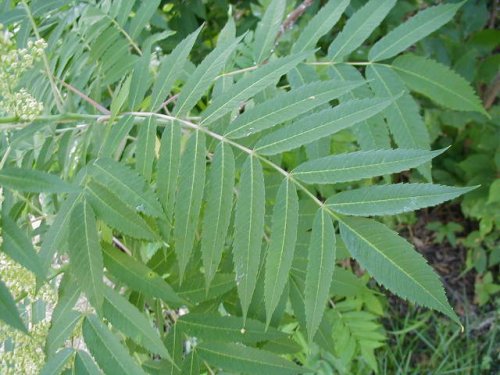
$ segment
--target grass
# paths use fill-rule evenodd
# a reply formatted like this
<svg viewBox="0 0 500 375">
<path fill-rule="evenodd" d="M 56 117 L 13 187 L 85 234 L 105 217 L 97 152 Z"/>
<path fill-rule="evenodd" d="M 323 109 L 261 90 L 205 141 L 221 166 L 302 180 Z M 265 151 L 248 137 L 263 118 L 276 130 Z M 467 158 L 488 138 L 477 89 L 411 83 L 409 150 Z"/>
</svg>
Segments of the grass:
<svg viewBox="0 0 500 375">
<path fill-rule="evenodd" d="M 500 300 L 497 299 L 494 311 L 483 310 L 480 314 L 465 316 L 464 331 L 453 323 L 434 312 L 410 308 L 405 316 L 386 321 L 386 326 L 389 336 L 388 345 L 379 352 L 380 373 L 393 375 L 398 374 L 404 375 L 411 374 L 465 374 L 469 375 L 482 374 L 495 374 L 500 372 L 500 346 L 498 337 L 499 331 L 498 327 Z"/>
</svg>

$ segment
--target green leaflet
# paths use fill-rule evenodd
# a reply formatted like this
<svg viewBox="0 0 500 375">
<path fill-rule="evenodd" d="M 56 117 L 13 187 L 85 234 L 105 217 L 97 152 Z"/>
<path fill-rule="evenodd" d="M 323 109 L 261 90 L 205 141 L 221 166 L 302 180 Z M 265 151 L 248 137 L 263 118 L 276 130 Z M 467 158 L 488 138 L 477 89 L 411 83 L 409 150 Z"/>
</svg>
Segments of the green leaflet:
<svg viewBox="0 0 500 375">
<path fill-rule="evenodd" d="M 198 375 L 201 373 L 200 370 L 200 361 L 198 356 L 196 352 L 196 350 L 193 350 L 185 357 L 182 363 L 182 367 L 181 372 L 184 375 Z"/>
<path fill-rule="evenodd" d="M 155 217 L 160 217 L 164 215 L 162 208 L 157 198 L 143 177 L 133 170 L 123 164 L 108 158 L 102 158 L 97 160 L 89 166 L 88 173 L 96 179 L 100 183 L 106 186 L 112 186 L 113 192 L 132 208 L 138 211 L 143 212 L 148 215 Z"/>
<path fill-rule="evenodd" d="M 194 107 L 199 100 L 208 89 L 225 64 L 229 57 L 236 48 L 242 38 L 242 35 L 230 44 L 226 45 L 218 46 L 206 56 L 204 60 L 198 65 L 196 69 L 189 77 L 181 91 L 174 108 L 173 113 L 176 117 L 182 117 L 188 114 L 190 110 Z"/>
<path fill-rule="evenodd" d="M 129 34 L 132 39 L 136 39 L 149 21 L 156 11 L 160 3 L 160 0 L 148 0 L 148 1 L 140 3 L 140 7 L 136 10 L 135 16 L 132 20 L 128 29 Z"/>
<path fill-rule="evenodd" d="M 53 257 L 57 251 L 62 252 L 63 249 L 66 249 L 67 244 L 65 240 L 68 233 L 71 214 L 73 209 L 80 201 L 82 196 L 81 194 L 74 193 L 69 195 L 60 208 L 55 219 L 43 238 L 39 254 L 45 274 L 47 273 L 52 263 Z M 62 250 L 61 246 L 65 246 Z"/>
<path fill-rule="evenodd" d="M 370 0 L 352 16 L 346 23 L 343 29 L 329 46 L 328 55 L 329 60 L 341 62 L 344 57 L 348 55 L 359 47 L 382 21 L 395 4 L 397 0 Z"/>
<path fill-rule="evenodd" d="M 333 278 L 330 290 L 330 293 L 336 296 L 340 297 L 344 297 L 359 296 L 364 294 L 371 293 L 370 289 L 366 286 L 364 282 L 356 276 L 354 274 L 352 271 L 349 271 L 341 267 L 335 267 Z"/>
<path fill-rule="evenodd" d="M 141 105 L 146 93 L 150 87 L 152 78 L 149 72 L 151 60 L 151 53 L 150 48 L 146 48 L 143 52 L 143 56 L 138 59 L 135 63 L 131 78 L 130 91 L 127 108 L 128 108 L 132 111 L 139 109 Z"/>
<path fill-rule="evenodd" d="M 406 92 L 402 96 L 395 100 L 383 113 L 392 134 L 396 142 L 400 147 L 409 148 L 414 148 L 429 149 L 430 140 L 426 127 L 420 115 L 418 106 L 414 99 Z M 406 89 L 402 81 L 390 68 L 380 65 L 367 66 L 366 73 L 367 77 L 370 81 L 370 85 L 375 93 L 380 96 L 395 97 Z"/>
<path fill-rule="evenodd" d="M 341 82 L 334 80 L 328 81 L 319 81 L 311 83 L 305 85 L 277 96 L 260 104 L 245 112 L 234 120 L 227 128 L 225 132 L 225 136 L 235 139 L 245 137 L 293 119 L 300 115 L 308 112 L 315 108 L 351 91 L 351 90 L 364 84 L 364 80 L 356 82 L 350 81 Z"/>
<path fill-rule="evenodd" d="M 136 170 L 149 182 L 151 179 L 153 164 L 155 157 L 156 133 L 156 120 L 154 116 L 149 116 L 142 122 L 144 123 L 138 125 L 139 130 L 138 131 L 136 149 L 135 155 L 136 159 Z"/>
<path fill-rule="evenodd" d="M 375 44 L 370 50 L 368 55 L 369 61 L 378 61 L 387 59 L 396 55 L 441 27 L 452 19 L 457 11 L 463 4 L 463 2 L 455 4 L 443 4 L 436 6 L 427 8 L 394 29 L 379 40 Z"/>
<path fill-rule="evenodd" d="M 61 280 L 58 292 L 58 296 L 57 303 L 53 311 L 52 316 L 51 322 L 53 323 L 70 313 L 77 301 L 79 297 L 81 292 L 74 277 L 69 272 L 65 272 Z"/>
<path fill-rule="evenodd" d="M 294 183 L 286 177 L 281 184 L 277 194 L 272 217 L 271 236 L 270 242 L 267 252 L 265 268 L 264 299 L 266 310 L 266 322 L 268 326 L 282 294 L 288 280 L 289 273 L 292 265 L 297 235 L 298 219 L 299 210 L 298 199 Z"/>
<path fill-rule="evenodd" d="M 151 102 L 150 109 L 155 112 L 161 109 L 161 105 L 170 92 L 175 81 L 181 73 L 183 68 L 187 61 L 189 53 L 191 50 L 202 28 L 202 26 L 189 35 L 178 44 L 170 54 L 162 59 L 159 69 L 158 74 L 152 89 Z"/>
<path fill-rule="evenodd" d="M 33 246 L 32 239 L 27 236 L 8 215 L 5 215 L 5 209 L 1 221 L 3 242 L 2 243 L 1 250 L 12 259 L 30 271 L 40 279 L 45 279 L 45 272 L 39 257 Z"/>
<path fill-rule="evenodd" d="M 98 217 L 114 228 L 122 232 L 128 236 L 141 239 L 154 240 L 155 236 L 146 222 L 139 216 L 137 212 L 130 208 L 115 194 L 105 186 L 91 179 L 86 185 L 85 194 L 91 205 Z"/>
<path fill-rule="evenodd" d="M 127 20 L 134 5 L 135 1 L 133 0 L 123 0 L 114 2 L 110 5 L 109 14 L 110 17 L 115 19 L 120 26 L 125 26 Z"/>
<path fill-rule="evenodd" d="M 292 53 L 300 52 L 314 48 L 321 37 L 329 32 L 338 21 L 349 4 L 351 0 L 342 0 L 338 1 L 334 0 L 330 0 L 326 5 L 322 7 L 308 23 L 306 27 L 302 30 L 297 41 L 292 45 Z"/>
<path fill-rule="evenodd" d="M 126 138 L 132 128 L 134 124 L 134 117 L 130 116 L 123 116 L 115 123 L 108 124 L 104 140 L 98 153 L 98 157 L 111 157 L 118 160 L 124 146 Z"/>
<path fill-rule="evenodd" d="M 181 159 L 180 169 L 182 172 L 178 179 L 177 192 L 175 204 L 175 224 L 174 231 L 175 251 L 179 265 L 180 273 L 180 280 L 182 281 L 186 267 L 191 256 L 194 243 L 195 233 L 197 229 L 205 181 L 205 170 L 206 166 L 205 155 L 205 134 L 196 130 L 189 139 L 185 150 Z"/>
<path fill-rule="evenodd" d="M 22 192 L 41 193 L 56 193 L 77 192 L 81 189 L 78 186 L 70 184 L 60 179 L 58 176 L 32 169 L 27 169 L 12 167 L 5 167 L 0 170 L 0 186 L 6 188 L 17 190 Z"/>
<path fill-rule="evenodd" d="M 387 149 L 391 147 L 391 141 L 388 130 L 382 115 L 379 114 L 369 119 L 361 122 L 353 126 L 352 130 L 362 150 Z M 329 67 L 328 73 L 331 78 L 343 80 L 353 80 L 364 79 L 360 72 L 352 65 L 344 64 L 335 64 Z M 342 103 L 351 99 L 360 99 L 372 97 L 373 94 L 368 86 L 363 86 L 354 90 L 349 94 L 340 99 L 339 102 Z"/>
<path fill-rule="evenodd" d="M 172 356 L 174 361 L 170 361 L 166 362 L 164 372 L 160 372 L 160 374 L 164 374 L 175 375 L 180 374 L 180 369 L 177 364 L 181 364 L 183 353 L 183 344 L 184 334 L 183 336 L 175 323 L 171 328 L 167 335 L 165 342 L 167 349 Z"/>
<path fill-rule="evenodd" d="M 121 252 L 120 250 L 105 244 L 103 247 L 104 263 L 109 272 L 120 281 L 132 288 L 143 293 L 148 296 L 159 298 L 168 303 L 179 305 L 185 304 L 185 301 L 177 295 L 170 285 L 165 282 L 160 276 L 134 258 Z"/>
<path fill-rule="evenodd" d="M 84 321 L 82 330 L 85 343 L 90 352 L 96 361 L 105 373 L 113 374 L 117 373 L 125 375 L 147 375 L 133 358 L 129 355 L 128 351 L 111 331 L 94 315 L 89 315 Z"/>
<path fill-rule="evenodd" d="M 127 100 L 130 91 L 131 77 L 129 74 L 121 84 L 116 90 L 110 107 L 111 111 L 110 123 L 114 121 L 122 108 L 125 104 Z"/>
<path fill-rule="evenodd" d="M 362 151 L 348 153 L 329 156 L 303 163 L 293 170 L 292 173 L 296 178 L 306 183 L 327 184 L 352 181 L 404 171 L 418 166 L 443 153 L 446 149 L 434 151 L 407 149 L 395 149 L 391 150 L 384 150 Z"/>
<path fill-rule="evenodd" d="M 420 254 L 415 251 L 409 243 L 384 225 L 371 219 L 343 217 L 340 223 L 340 233 L 351 255 L 381 284 L 399 296 L 421 305 L 435 309 L 447 315 L 456 322 L 460 323 L 459 319 L 447 301 L 445 293 L 438 277 Z"/>
<path fill-rule="evenodd" d="M 393 101 L 390 99 L 364 99 L 360 100 L 353 100 L 308 116 L 304 117 L 297 121 L 283 127 L 263 137 L 255 146 L 255 150 L 264 155 L 272 155 L 293 149 L 312 142 L 320 138 L 329 136 L 339 131 L 371 117 L 385 109 Z"/>
<path fill-rule="evenodd" d="M 460 111 L 476 111 L 488 115 L 473 89 L 467 81 L 444 65 L 433 60 L 411 54 L 406 54 L 397 58 L 393 63 L 392 67 L 400 76 L 405 82 L 411 90 L 421 93 L 437 103 L 448 108 Z"/>
<path fill-rule="evenodd" d="M 293 354 L 301 352 L 301 346 L 292 338 L 285 337 L 287 338 L 280 338 L 282 339 L 271 340 L 263 345 L 261 349 L 277 354 Z"/>
<path fill-rule="evenodd" d="M 181 131 L 180 124 L 171 121 L 170 126 L 166 126 L 162 135 L 159 158 L 157 166 L 157 192 L 161 203 L 165 212 L 166 219 L 171 222 L 173 216 L 175 191 L 177 185 L 177 181 L 179 170 L 180 157 L 181 139 Z"/>
<path fill-rule="evenodd" d="M 62 315 L 56 320 L 52 319 L 51 326 L 48 332 L 46 339 L 46 345 L 45 349 L 48 355 L 51 356 L 55 353 L 57 349 L 63 345 L 65 341 L 69 338 L 76 326 L 82 318 L 82 314 L 79 311 L 69 310 L 68 312 Z"/>
<path fill-rule="evenodd" d="M 255 33 L 253 53 L 254 57 L 254 62 L 258 64 L 262 63 L 272 52 L 276 38 L 280 29 L 281 22 L 283 18 L 286 6 L 286 0 L 272 0 L 269 4 L 263 16 L 256 29 Z"/>
<path fill-rule="evenodd" d="M 201 275 L 193 277 L 190 277 L 184 281 L 182 285 L 178 290 L 178 295 L 195 304 L 214 299 L 232 290 L 235 286 L 234 274 L 218 273 L 215 274 L 210 285 L 210 288 L 207 292 L 206 278 Z"/>
<path fill-rule="evenodd" d="M 74 371 L 75 375 L 102 375 L 102 371 L 98 368 L 94 361 L 86 351 L 78 350 L 75 356 L 74 367 Z"/>
<path fill-rule="evenodd" d="M 91 304 L 100 313 L 103 300 L 103 265 L 102 252 L 97 231 L 95 215 L 89 203 L 85 200 L 76 205 L 72 211 L 70 220 L 69 235 L 71 239 L 71 246 L 68 247 L 72 274 L 74 275 L 81 290 L 85 293 Z"/>
<path fill-rule="evenodd" d="M 203 314 L 190 313 L 181 317 L 177 322 L 178 329 L 190 336 L 196 337 L 206 341 L 239 342 L 249 344 L 275 339 L 287 337 L 287 335 L 273 328 L 266 329 L 266 325 L 257 320 L 249 319 L 244 322 L 242 318 L 234 316 L 223 316 L 203 313 Z"/>
<path fill-rule="evenodd" d="M 264 179 L 262 167 L 259 161 L 251 156 L 248 156 L 243 166 L 239 186 L 240 191 L 236 206 L 236 210 L 234 226 L 233 257 L 235 268 L 237 289 L 242 309 L 243 316 L 245 321 L 257 280 L 257 275 L 260 263 L 261 246 L 264 233 L 265 201 L 265 192 Z"/>
<path fill-rule="evenodd" d="M 310 343 L 315 336 L 319 326 L 323 318 L 325 308 L 327 303 L 335 265 L 336 243 L 334 227 L 331 219 L 325 210 L 319 209 L 316 214 L 314 219 L 308 253 L 308 261 L 305 284 L 304 299 L 306 322 L 307 332 Z"/>
<path fill-rule="evenodd" d="M 61 350 L 45 362 L 45 364 L 41 370 L 40 369 L 39 375 L 56 375 L 61 373 L 64 367 L 68 361 L 70 357 L 75 351 L 71 348 L 66 348 Z"/>
<path fill-rule="evenodd" d="M 285 74 L 311 54 L 311 52 L 303 52 L 305 53 L 294 54 L 274 60 L 249 73 L 233 85 L 226 91 L 222 93 L 214 99 L 212 103 L 203 113 L 203 118 L 200 125 L 208 126 L 228 113 L 239 106 L 243 102 L 270 86 L 274 86 L 281 76 Z"/>
<path fill-rule="evenodd" d="M 27 334 L 29 333 L 24 323 L 20 317 L 16 304 L 9 290 L 4 283 L 0 279 L 0 320 L 1 320 L 12 327 L 21 331 Z"/>
<path fill-rule="evenodd" d="M 207 202 L 205 212 L 201 241 L 201 247 L 202 259 L 205 272 L 206 285 L 207 291 L 217 271 L 222 255 L 230 221 L 233 204 L 233 193 L 235 173 L 235 163 L 233 153 L 230 146 L 224 143 L 220 143 L 217 147 L 213 157 L 208 182 Z"/>
<path fill-rule="evenodd" d="M 170 359 L 170 355 L 163 344 L 158 334 L 144 314 L 139 311 L 135 306 L 113 289 L 106 287 L 104 290 L 103 316 L 112 324 L 114 328 L 118 329 L 135 342 L 153 353 L 161 355 L 161 358 Z"/>
<path fill-rule="evenodd" d="M 243 372 L 247 374 L 254 374 L 259 375 L 266 374 L 281 375 L 298 374 L 303 373 L 305 369 L 298 366 L 294 363 L 269 352 L 257 349 L 234 344 L 218 343 L 213 342 L 211 343 L 205 343 L 198 345 L 196 350 L 200 356 L 209 363 L 230 372 Z"/>
<path fill-rule="evenodd" d="M 372 186 L 364 187 L 352 190 L 340 192 L 327 200 L 328 207 L 335 211 L 343 214 L 359 216 L 390 215 L 412 211 L 425 207 L 436 205 L 445 201 L 453 199 L 463 194 L 476 188 L 477 187 L 454 187 L 431 184 L 408 183 L 404 184 L 399 184 Z"/>
</svg>

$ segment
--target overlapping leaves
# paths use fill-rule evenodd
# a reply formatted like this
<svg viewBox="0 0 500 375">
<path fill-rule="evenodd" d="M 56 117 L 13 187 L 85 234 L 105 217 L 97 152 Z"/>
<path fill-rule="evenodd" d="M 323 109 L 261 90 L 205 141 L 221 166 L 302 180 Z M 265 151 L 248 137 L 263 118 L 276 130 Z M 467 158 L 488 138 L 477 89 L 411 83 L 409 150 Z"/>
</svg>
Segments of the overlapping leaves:
<svg viewBox="0 0 500 375">
<path fill-rule="evenodd" d="M 189 35 L 160 62 L 156 79 L 147 76 L 151 44 L 165 36 L 150 34 L 141 57 L 129 54 L 160 2 L 138 4 L 136 16 L 127 20 L 134 2 L 113 2 L 109 8 L 87 8 L 98 15 L 82 33 L 92 39 L 90 57 L 103 71 L 106 86 L 126 76 L 111 97 L 111 118 L 119 120 L 101 132 L 85 132 L 85 141 L 76 132 L 66 138 L 68 151 L 72 142 L 87 152 L 60 176 L 14 163 L 0 170 L 0 186 L 9 193 L 9 204 L 2 209 L 3 252 L 44 281 L 55 256 L 69 255 L 69 266 L 63 277 L 47 343 L 47 370 L 59 370 L 73 357 L 75 371 L 140 374 L 153 369 L 160 373 L 196 373 L 204 362 L 228 372 L 300 374 L 304 369 L 278 355 L 295 351 L 293 341 L 279 329 L 284 316 L 296 320 L 311 342 L 330 343 L 327 304 L 332 295 L 338 241 L 345 243 L 347 250 L 379 283 L 405 299 L 436 309 L 458 322 L 436 274 L 405 240 L 376 220 L 353 217 L 395 214 L 441 203 L 471 190 L 430 184 L 379 184 L 380 177 L 416 168 L 429 178 L 428 163 L 443 151 L 430 151 L 428 136 L 410 89 L 452 109 L 484 112 L 471 87 L 463 79 L 437 62 L 405 53 L 388 66 L 376 63 L 396 56 L 452 18 L 461 4 L 441 5 L 422 12 L 377 41 L 369 51 L 368 84 L 354 67 L 345 65 L 330 68 L 333 79 L 323 81 L 313 68 L 302 63 L 313 56 L 315 44 L 340 20 L 350 1 L 329 1 L 309 23 L 287 56 L 274 57 L 274 42 L 284 17 L 286 1 L 272 0 L 256 30 L 236 38 L 228 33 L 196 68 L 187 59 L 201 29 Z M 369 1 L 349 17 L 329 48 L 327 60 L 337 65 L 361 46 L 394 6 L 395 0 Z M 22 202 L 33 200 L 35 205 L 56 201 L 48 229 L 42 228 L 41 249 L 36 252 L 31 231 L 21 232 L 28 223 L 20 213 L 32 208 Z M 0 319 L 22 331 L 27 331 L 10 292 L 0 280 Z M 359 141 L 364 151 L 331 154 L 331 137 L 347 129 L 372 141 Z M 57 350 L 83 320 L 83 337 L 89 351 Z M 244 67 L 234 79 L 221 72 L 232 67 L 249 44 L 256 66 Z M 73 309 L 81 293 L 97 313 L 84 316 Z M 127 58 L 122 67 L 103 60 L 110 56 L 108 40 L 116 43 L 112 50 Z M 198 344 L 183 358 L 183 341 L 192 336 Z M 343 183 L 361 181 L 367 186 L 339 191 Z M 151 112 L 119 114 L 137 109 L 166 110 L 166 115 Z M 152 354 L 139 364 L 129 351 Z M 304 84 L 279 85 L 285 75 Z M 309 199 L 314 209 L 306 213 L 301 201 Z M 386 124 L 399 148 L 391 149 Z M 210 89 L 217 80 L 224 80 L 224 89 Z M 172 98 L 172 116 L 164 103 Z M 23 196 L 20 204 L 11 204 L 13 197 Z M 305 263 L 298 272 L 294 265 L 298 260 Z M 285 308 L 290 300 L 295 316 Z M 131 339 L 124 344 L 117 332 Z"/>
</svg>

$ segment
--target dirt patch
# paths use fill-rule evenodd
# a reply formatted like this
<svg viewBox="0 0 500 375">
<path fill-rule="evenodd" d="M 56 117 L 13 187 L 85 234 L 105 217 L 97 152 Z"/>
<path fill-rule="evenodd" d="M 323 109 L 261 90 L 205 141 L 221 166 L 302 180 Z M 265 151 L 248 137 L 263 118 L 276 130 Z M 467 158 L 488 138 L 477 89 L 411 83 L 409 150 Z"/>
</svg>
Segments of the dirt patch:
<svg viewBox="0 0 500 375">
<path fill-rule="evenodd" d="M 451 304 L 459 315 L 472 314 L 477 313 L 474 301 L 474 287 L 476 275 L 475 270 L 471 270 L 464 274 L 464 270 L 466 265 L 467 249 L 458 242 L 454 247 L 446 240 L 436 244 L 434 231 L 427 229 L 427 224 L 431 222 L 440 222 L 444 224 L 454 222 L 462 226 L 463 232 L 457 233 L 457 237 L 466 237 L 468 233 L 477 229 L 477 223 L 464 218 L 459 205 L 441 205 L 428 209 L 417 211 L 417 221 L 414 225 L 398 228 L 399 233 L 415 246 L 416 250 L 420 252 L 439 275 L 442 281 Z"/>
</svg>

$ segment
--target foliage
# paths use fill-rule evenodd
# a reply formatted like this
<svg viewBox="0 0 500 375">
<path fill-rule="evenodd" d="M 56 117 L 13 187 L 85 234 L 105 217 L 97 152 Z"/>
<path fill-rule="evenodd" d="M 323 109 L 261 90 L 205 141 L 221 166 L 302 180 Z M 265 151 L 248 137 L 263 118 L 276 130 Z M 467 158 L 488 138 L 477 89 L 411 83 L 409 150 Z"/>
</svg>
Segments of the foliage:
<svg viewBox="0 0 500 375">
<path fill-rule="evenodd" d="M 485 105 L 489 110 L 490 118 L 472 113 L 466 113 L 459 115 L 455 112 L 435 108 L 431 103 L 423 101 L 424 117 L 430 132 L 432 142 L 437 148 L 450 147 L 447 153 L 436 158 L 433 171 L 435 181 L 445 184 L 476 184 L 481 186 L 463 198 L 460 204 L 464 217 L 478 224 L 457 241 L 468 249 L 465 272 L 473 270 L 477 272 L 476 301 L 482 304 L 491 301 L 490 294 L 483 291 L 498 291 L 498 275 L 494 270 L 500 260 L 500 251 L 498 230 L 500 222 L 499 184 L 498 179 L 500 168 L 499 128 L 498 105 L 496 101 L 499 89 L 498 72 L 498 54 L 494 52 L 498 45 L 499 32 L 494 28 L 496 19 L 488 10 L 488 1 L 470 1 L 465 4 L 461 15 L 443 27 L 442 31 L 423 41 L 421 45 L 422 52 L 451 67 L 478 90 Z M 458 227 L 452 228 L 456 223 L 445 223 L 450 232 L 461 232 Z M 438 240 L 443 228 L 438 225 L 436 235 Z"/>
<path fill-rule="evenodd" d="M 183 39 L 174 39 L 168 26 L 173 8 L 159 8 L 160 1 L 111 0 L 99 2 L 41 1 L 3 2 L 0 21 L 6 25 L 5 40 L 16 40 L 18 48 L 28 46 L 34 35 L 48 41 L 41 60 L 16 83 L 44 103 L 43 114 L 19 114 L 8 105 L 2 105 L 0 183 L 2 195 L 2 254 L 31 272 L 37 287 L 30 298 L 16 292 L 2 269 L 0 318 L 12 328 L 27 331 L 35 321 L 27 312 L 39 303 L 51 312 L 42 373 L 78 372 L 97 373 L 197 373 L 221 369 L 234 372 L 290 374 L 308 371 L 308 359 L 299 353 L 301 347 L 321 347 L 340 372 L 349 372 L 354 358 L 362 357 L 359 372 L 378 371 L 374 352 L 387 339 L 378 320 L 383 310 L 376 296 L 350 270 L 334 263 L 352 256 L 377 282 L 406 300 L 437 310 L 459 323 L 436 273 L 408 242 L 371 216 L 394 215 L 451 200 L 474 188 L 430 184 L 430 161 L 444 150 L 431 151 L 429 134 L 411 90 L 449 109 L 473 111 L 488 116 L 469 83 L 439 62 L 405 51 L 452 19 L 463 3 L 444 4 L 429 8 L 373 41 L 368 39 L 396 4 L 395 0 L 371 0 L 363 4 L 330 1 L 306 23 L 297 39 L 283 30 L 284 16 L 292 6 L 283 0 L 270 1 L 256 26 L 239 35 L 232 16 L 218 35 L 216 45 L 205 54 L 191 53 L 202 28 L 195 27 Z M 393 184 L 391 174 L 418 167 L 411 183 Z M 340 31 L 322 52 L 313 49 L 333 27 Z M 44 301 L 43 288 L 58 288 L 55 307 Z M 366 49 L 366 61 L 359 61 L 358 49 Z M 19 343 L 1 349 L 11 353 Z M 10 361 L 1 370 L 14 371 Z M 171 49 L 164 40 L 176 40 Z"/>
</svg>

